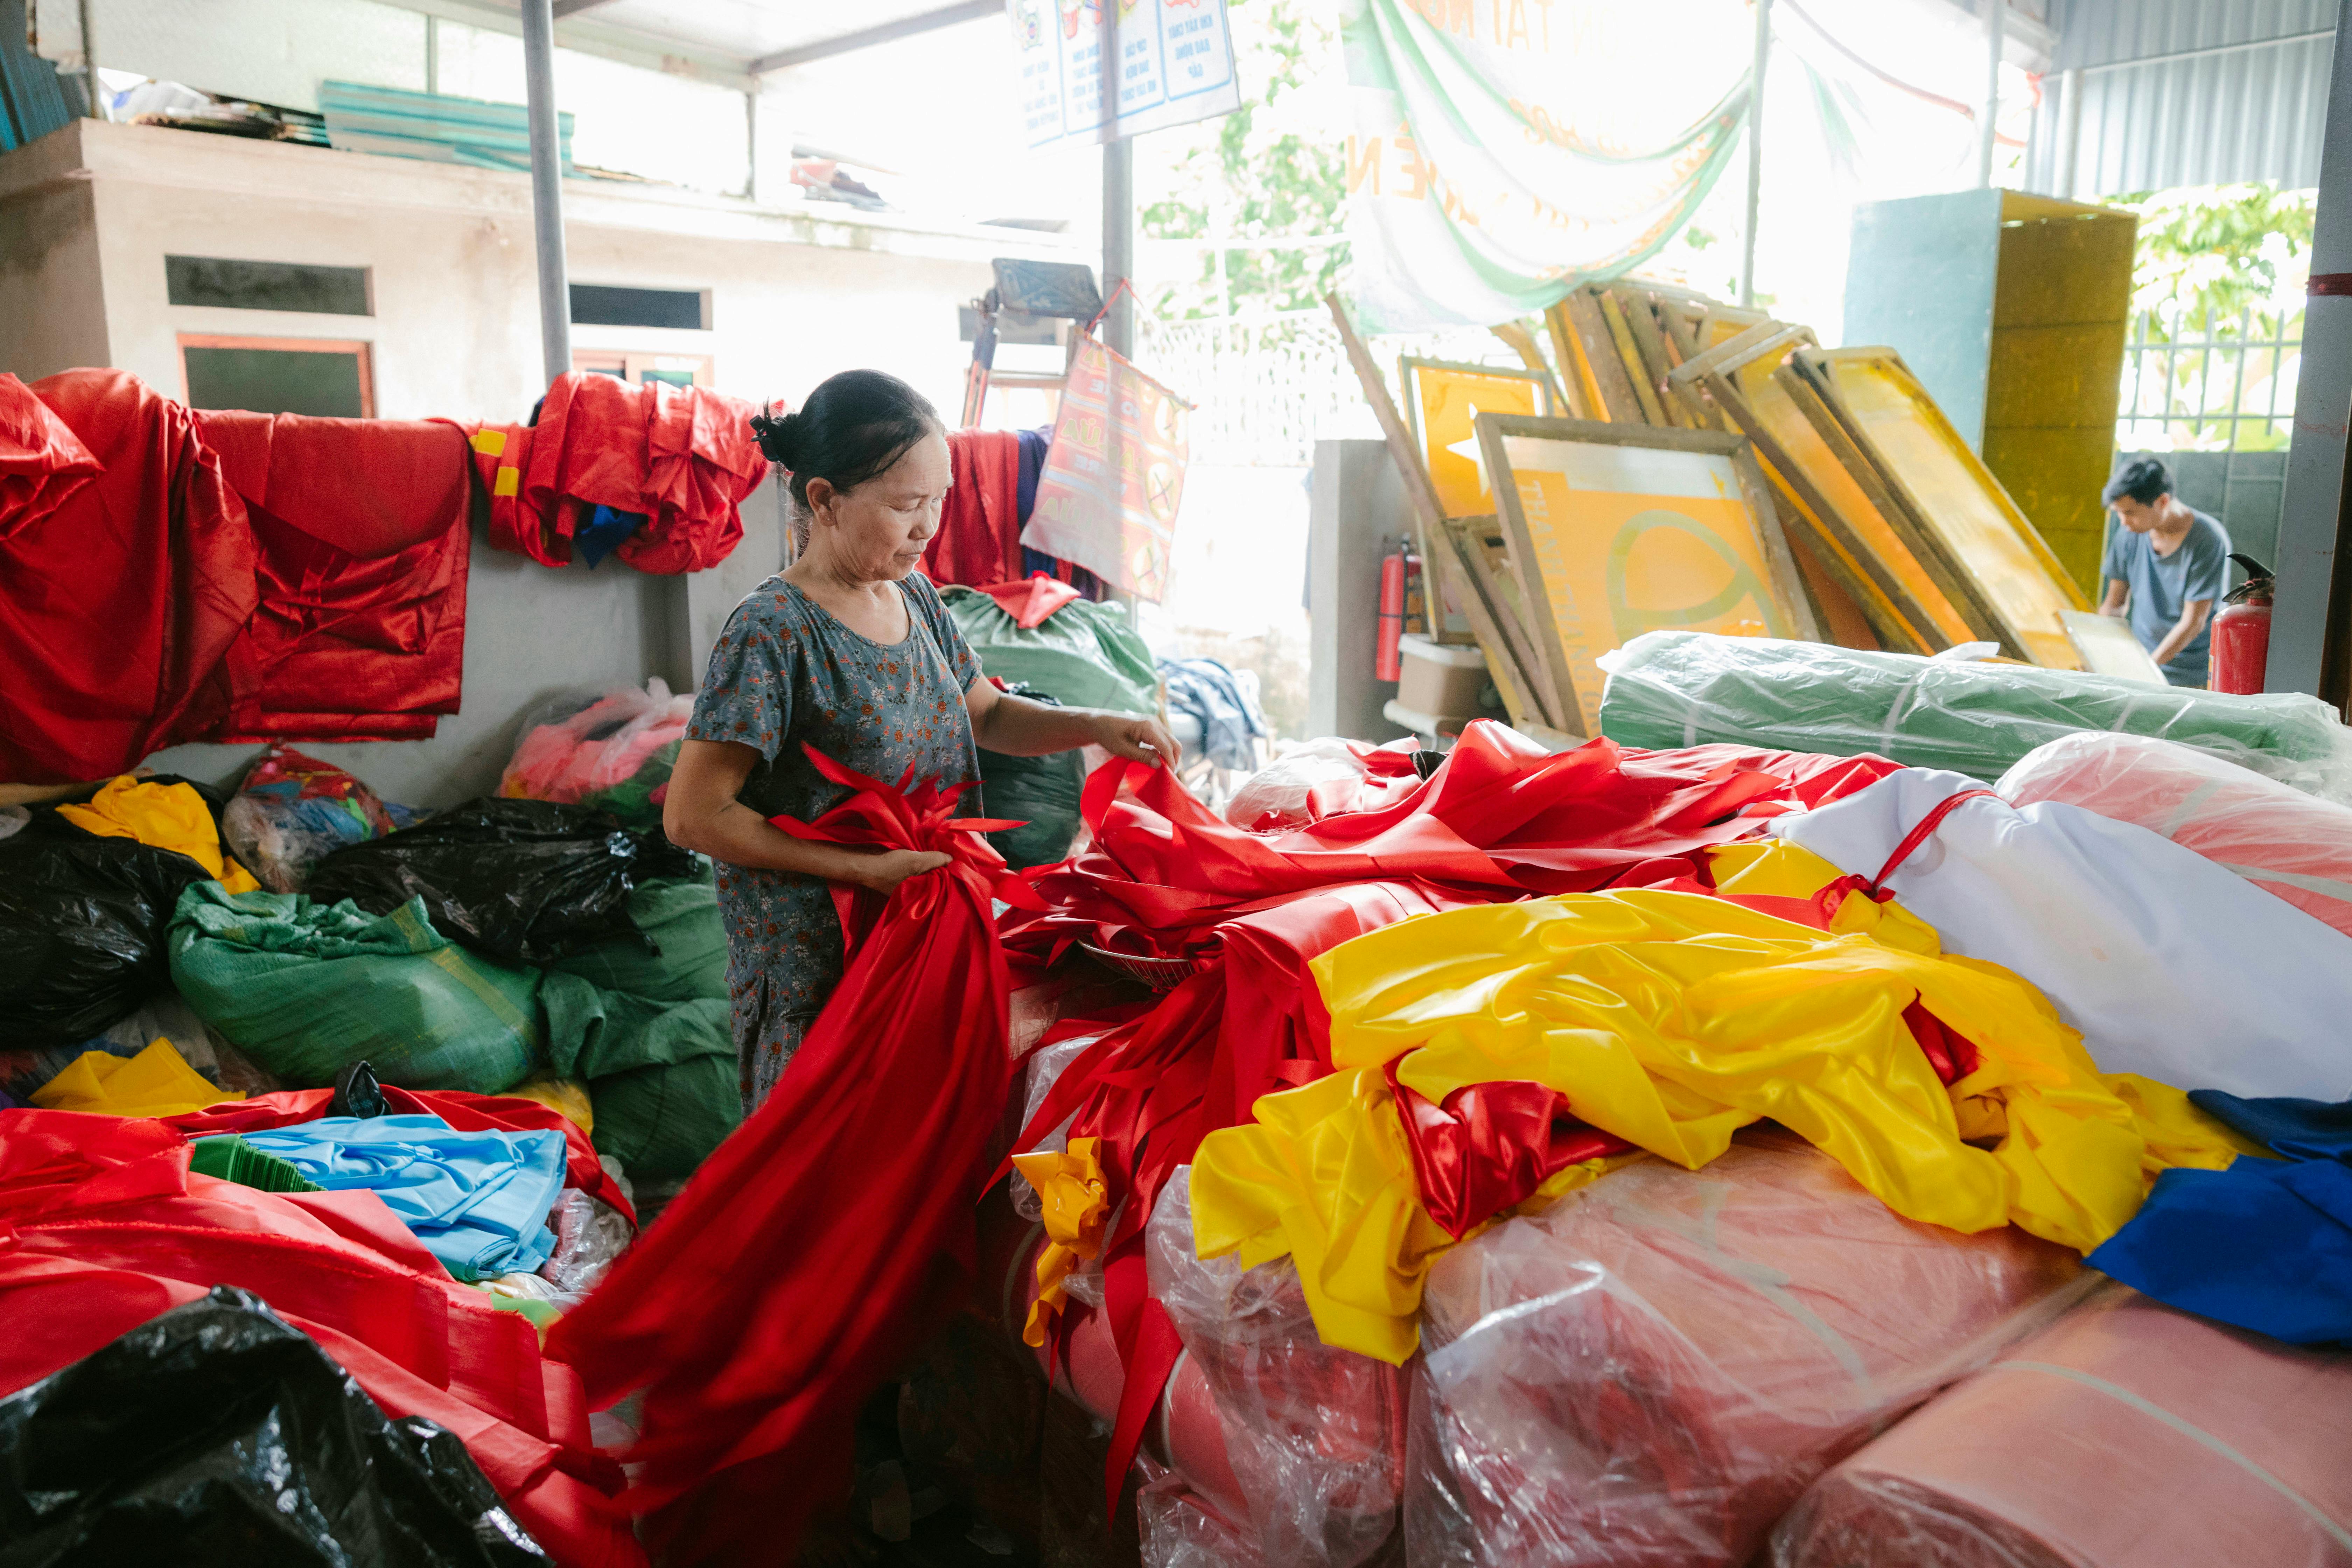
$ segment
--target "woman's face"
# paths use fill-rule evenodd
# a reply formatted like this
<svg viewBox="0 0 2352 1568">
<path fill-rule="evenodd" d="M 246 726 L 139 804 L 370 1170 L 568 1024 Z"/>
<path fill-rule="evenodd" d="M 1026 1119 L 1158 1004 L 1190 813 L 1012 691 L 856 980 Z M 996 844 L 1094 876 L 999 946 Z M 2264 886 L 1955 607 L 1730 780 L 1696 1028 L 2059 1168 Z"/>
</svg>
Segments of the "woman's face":
<svg viewBox="0 0 2352 1568">
<path fill-rule="evenodd" d="M 816 542 L 834 555 L 835 567 L 854 580 L 865 582 L 899 581 L 919 565 L 925 546 L 938 530 L 941 502 L 951 483 L 950 452 L 944 435 L 933 433 L 916 442 L 885 472 L 847 490 L 835 490 L 823 479 L 812 481 L 808 493 Z"/>
</svg>

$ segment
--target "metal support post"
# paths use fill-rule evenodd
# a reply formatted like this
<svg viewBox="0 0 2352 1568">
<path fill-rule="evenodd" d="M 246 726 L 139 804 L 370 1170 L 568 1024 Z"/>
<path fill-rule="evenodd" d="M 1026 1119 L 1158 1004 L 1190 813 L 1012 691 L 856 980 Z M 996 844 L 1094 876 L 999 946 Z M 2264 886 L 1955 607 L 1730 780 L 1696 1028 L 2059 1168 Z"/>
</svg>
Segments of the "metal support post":
<svg viewBox="0 0 2352 1568">
<path fill-rule="evenodd" d="M 1991 188 L 1997 141 L 2001 64 L 2004 47 L 2007 0 L 1983 0 L 1988 48 L 1986 86 L 1978 124 L 1978 188 Z"/>
<path fill-rule="evenodd" d="M 1747 184 L 1740 285 L 1740 305 L 1752 308 L 1755 297 L 1755 271 L 1761 190 L 1761 149 L 1766 75 L 1770 44 L 1770 0 L 1754 0 L 1754 38 L 1748 103 Z"/>
<path fill-rule="evenodd" d="M 1123 138 L 1103 144 L 1103 252 L 1101 282 L 1106 300 L 1109 300 L 1119 281 L 1131 278 L 1134 255 L 1134 219 L 1132 142 Z M 1122 298 L 1110 304 L 1102 324 L 1103 342 L 1114 352 L 1128 359 L 1133 356 L 1133 317 L 1131 298 Z"/>
<path fill-rule="evenodd" d="M 2080 68 L 2070 68 L 2061 73 L 2059 108 L 2059 142 L 2054 195 L 2064 200 L 2074 200 L 2078 180 L 2084 75 Z"/>
<path fill-rule="evenodd" d="M 553 79 L 553 23 L 551 0 L 520 0 L 526 83 L 540 310 L 545 373 L 550 383 L 571 369 L 568 282 L 562 207 L 561 143 Z"/>
<path fill-rule="evenodd" d="M 2335 584 L 2342 569 L 2338 551 L 2343 519 L 2347 427 L 2352 427 L 2352 0 L 2340 0 L 2329 95 L 2326 115 L 2311 271 L 2277 550 L 2277 590 L 2267 659 L 2266 690 L 2339 697 L 2347 650 L 2340 628 L 2330 637 Z"/>
</svg>

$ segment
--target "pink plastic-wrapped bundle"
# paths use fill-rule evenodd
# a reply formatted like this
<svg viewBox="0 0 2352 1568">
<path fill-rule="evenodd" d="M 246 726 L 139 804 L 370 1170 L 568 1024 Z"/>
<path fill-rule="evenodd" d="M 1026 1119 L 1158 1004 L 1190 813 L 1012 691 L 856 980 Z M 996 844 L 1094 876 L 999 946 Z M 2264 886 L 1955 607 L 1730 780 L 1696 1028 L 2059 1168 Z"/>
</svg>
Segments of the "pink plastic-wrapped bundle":
<svg viewBox="0 0 2352 1568">
<path fill-rule="evenodd" d="M 2224 867 L 2347 934 L 2352 934 L 2352 811 L 2191 746 L 2147 737 L 2105 732 L 2073 734 L 2036 748 L 2011 767 L 1995 791 L 2017 807 L 2045 801 L 2062 802 L 2152 830 Z"/>
<path fill-rule="evenodd" d="M 1372 1560 L 1395 1534 L 1404 1471 L 1405 1374 L 1384 1362 L 1325 1345 L 1316 1332 L 1295 1268 L 1287 1258 L 1245 1270 L 1231 1257 L 1203 1262 L 1194 1253 L 1188 1167 L 1169 1182 L 1156 1205 L 1146 1239 L 1151 1294 L 1168 1310 L 1186 1349 L 1179 1372 L 1198 1366 L 1213 1395 L 1232 1468 L 1248 1506 L 1238 1519 L 1268 1568 L 1355 1568 Z"/>
<path fill-rule="evenodd" d="M 609 808 L 635 826 L 657 821 L 670 766 L 692 713 L 693 694 L 672 695 L 666 682 L 655 677 L 644 690 L 623 687 L 595 700 L 559 699 L 530 720 L 500 781 L 501 796 L 589 805 Z"/>
<path fill-rule="evenodd" d="M 1858 1451 L 1815 1483 L 1773 1533 L 1774 1568 L 1842 1568 L 1859 1563 L 1933 1563 L 1941 1568 L 2203 1568 L 2224 1563 L 2269 1568 L 2346 1568 L 2352 1556 L 2352 1356 L 2294 1348 L 2173 1310 L 2114 1286 Z"/>
<path fill-rule="evenodd" d="M 1423 1363 L 1414 1381 L 1403 1520 L 1409 1561 L 1518 1567 L 1696 1568 L 1746 1563 L 1780 1515 L 1816 1477 L 1895 1418 L 2054 1315 L 2090 1279 L 2069 1252 L 2011 1228 L 1969 1237 L 1900 1218 L 1812 1148 L 1778 1130 L 1743 1132 L 1727 1154 L 1698 1172 L 1645 1160 L 1452 1249 L 1430 1274 L 1424 1297 Z"/>
</svg>

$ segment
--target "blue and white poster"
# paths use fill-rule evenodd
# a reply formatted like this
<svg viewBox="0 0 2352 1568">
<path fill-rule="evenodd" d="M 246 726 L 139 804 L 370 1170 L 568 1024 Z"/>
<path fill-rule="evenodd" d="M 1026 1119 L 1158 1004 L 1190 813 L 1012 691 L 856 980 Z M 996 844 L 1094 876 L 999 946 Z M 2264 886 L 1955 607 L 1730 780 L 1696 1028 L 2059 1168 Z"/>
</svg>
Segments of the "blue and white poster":
<svg viewBox="0 0 2352 1568">
<path fill-rule="evenodd" d="M 1034 149 L 1061 142 L 1102 142 L 1229 113 L 1239 107 L 1240 96 L 1224 0 L 1006 0 L 1019 59 L 1019 98 L 1025 139 Z"/>
</svg>

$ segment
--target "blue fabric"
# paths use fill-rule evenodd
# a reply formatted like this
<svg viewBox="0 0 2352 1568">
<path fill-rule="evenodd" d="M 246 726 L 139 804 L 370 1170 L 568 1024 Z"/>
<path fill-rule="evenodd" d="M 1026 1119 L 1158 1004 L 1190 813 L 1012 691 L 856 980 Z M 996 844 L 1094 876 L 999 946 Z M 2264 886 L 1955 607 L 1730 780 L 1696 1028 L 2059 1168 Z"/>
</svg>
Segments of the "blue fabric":
<svg viewBox="0 0 2352 1568">
<path fill-rule="evenodd" d="M 592 570 L 608 554 L 646 525 L 646 514 L 620 510 L 600 503 L 595 507 L 588 522 L 575 532 L 573 542 L 576 552 Z"/>
<path fill-rule="evenodd" d="M 2164 1172 L 2137 1216 L 2087 1258 L 2090 1265 L 2168 1305 L 2294 1343 L 2352 1342 L 2352 1102 L 2334 1104 L 2298 1099 L 2248 1099 L 2200 1089 L 2190 1101 L 2245 1137 L 2265 1143 L 2282 1159 L 2239 1158 L 2225 1172 L 2178 1169 Z"/>
<path fill-rule="evenodd" d="M 250 1147 L 288 1161 L 310 1181 L 328 1190 L 373 1189 L 457 1279 L 469 1282 L 509 1272 L 533 1272 L 547 1260 L 555 1244 L 545 1219 L 562 1189 L 567 1156 L 565 1137 L 558 1131 L 455 1131 L 436 1115 L 413 1114 L 369 1118 L 331 1118 L 241 1134 Z"/>
<path fill-rule="evenodd" d="M 1032 513 L 1042 468 L 1050 447 L 1051 428 L 1016 431 L 1019 445 L 1016 486 L 1016 521 L 1025 524 Z"/>
<path fill-rule="evenodd" d="M 2193 522 L 2186 538 L 2170 556 L 2157 556 L 2150 535 L 2134 532 L 2110 515 L 2102 577 L 2128 584 L 2128 622 L 2137 641 L 2151 654 L 2178 622 L 2188 601 L 2221 599 L 2225 589 L 2231 542 L 2225 528 L 2210 515 L 2192 510 Z M 2210 623 L 2162 668 L 2169 684 L 2202 688 L 2209 679 Z"/>
<path fill-rule="evenodd" d="M 1157 668 L 1165 680 L 1169 708 L 1191 713 L 1201 722 L 1204 752 L 1219 767 L 1254 771 L 1258 766 L 1252 738 L 1272 734 L 1256 705 L 1244 694 L 1231 669 L 1217 660 L 1202 658 L 1159 660 Z"/>
</svg>

